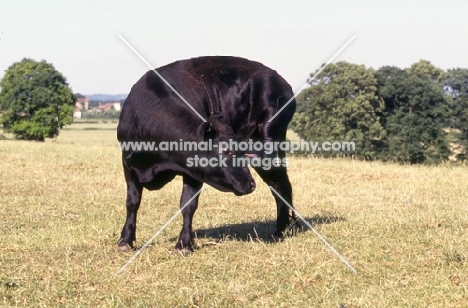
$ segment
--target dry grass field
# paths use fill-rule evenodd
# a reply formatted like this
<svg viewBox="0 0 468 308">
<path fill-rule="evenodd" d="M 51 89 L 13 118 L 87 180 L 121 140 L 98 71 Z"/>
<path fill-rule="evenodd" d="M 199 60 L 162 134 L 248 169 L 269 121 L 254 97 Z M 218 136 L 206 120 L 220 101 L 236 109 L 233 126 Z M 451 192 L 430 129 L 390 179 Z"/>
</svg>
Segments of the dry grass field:
<svg viewBox="0 0 468 308">
<path fill-rule="evenodd" d="M 297 234 L 279 242 L 268 236 L 274 231 L 276 210 L 270 191 L 257 177 L 258 189 L 248 196 L 238 197 L 206 187 L 193 223 L 199 243 L 196 252 L 186 258 L 171 253 L 181 226 L 180 216 L 118 276 L 118 271 L 135 252 L 119 254 L 113 252 L 125 218 L 125 185 L 115 133 L 115 123 L 75 124 L 63 130 L 57 139 L 42 143 L 15 141 L 0 141 L 0 232 L 4 240 L 0 255 L 0 306 L 45 307 L 65 306 L 98 307 L 439 307 L 468 307 L 468 174 L 466 166 L 404 166 L 395 164 L 369 163 L 342 159 L 290 158 L 289 172 L 294 191 L 294 202 L 297 209 L 358 272 L 354 274 L 310 231 Z M 182 181 L 176 179 L 158 192 L 145 191 L 139 214 L 137 236 L 139 245 L 143 245 L 178 209 Z"/>
</svg>

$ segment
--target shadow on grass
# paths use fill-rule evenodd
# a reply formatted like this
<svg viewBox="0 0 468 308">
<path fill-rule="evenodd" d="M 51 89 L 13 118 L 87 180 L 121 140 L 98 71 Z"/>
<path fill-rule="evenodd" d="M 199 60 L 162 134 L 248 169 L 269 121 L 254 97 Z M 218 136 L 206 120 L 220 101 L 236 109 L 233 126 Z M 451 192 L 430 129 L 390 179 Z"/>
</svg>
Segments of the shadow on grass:
<svg viewBox="0 0 468 308">
<path fill-rule="evenodd" d="M 276 230 L 276 220 L 270 220 L 268 221 L 257 221 L 226 225 L 203 229 L 196 229 L 195 232 L 198 239 L 207 238 L 212 239 L 216 241 L 231 240 L 246 241 L 259 240 L 265 243 L 274 243 L 282 241 L 273 235 Z M 324 224 L 330 224 L 339 221 L 345 221 L 345 218 L 337 216 L 319 216 L 317 215 L 311 218 L 305 218 L 305 220 L 313 226 Z M 286 236 L 293 236 L 299 232 L 306 232 L 311 230 L 300 220 L 299 221 L 300 227 L 295 226 L 288 232 Z"/>
</svg>

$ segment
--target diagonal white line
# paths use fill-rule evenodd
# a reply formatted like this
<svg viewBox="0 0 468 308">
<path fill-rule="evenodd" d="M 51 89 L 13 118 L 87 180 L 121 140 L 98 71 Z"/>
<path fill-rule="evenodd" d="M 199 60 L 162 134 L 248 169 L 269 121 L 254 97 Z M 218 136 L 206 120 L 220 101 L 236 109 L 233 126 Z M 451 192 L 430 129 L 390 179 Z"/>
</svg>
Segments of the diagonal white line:
<svg viewBox="0 0 468 308">
<path fill-rule="evenodd" d="M 186 202 L 186 204 L 181 207 L 164 225 L 146 242 L 118 271 L 117 274 L 120 274 L 137 256 L 146 249 L 146 248 L 163 230 L 180 214 L 191 201 L 199 195 L 204 188 L 202 187 L 199 191 Z"/>
<path fill-rule="evenodd" d="M 308 222 L 283 198 L 272 186 L 268 186 L 297 216 L 299 218 L 308 226 L 321 241 L 325 243 L 325 244 L 336 256 L 340 258 L 342 262 L 346 265 L 355 273 L 357 273 L 357 272 L 344 257 L 335 250 L 333 246 L 331 246 L 321 234 Z"/>
<path fill-rule="evenodd" d="M 193 107 L 176 89 L 172 87 L 168 81 L 159 74 L 153 66 L 149 64 L 143 56 L 126 40 L 124 39 L 122 35 L 118 34 L 118 36 L 135 54 L 153 71 L 170 89 L 188 106 L 203 122 L 207 122 Z"/>
<path fill-rule="evenodd" d="M 301 89 L 296 92 L 293 97 L 290 98 L 283 107 L 274 114 L 267 122 L 271 122 L 282 110 L 288 106 L 291 101 L 297 97 L 317 76 L 346 48 L 356 37 L 356 35 L 352 35 L 354 36 L 339 50 L 326 62 L 326 64 L 321 67 L 301 88 Z"/>
</svg>

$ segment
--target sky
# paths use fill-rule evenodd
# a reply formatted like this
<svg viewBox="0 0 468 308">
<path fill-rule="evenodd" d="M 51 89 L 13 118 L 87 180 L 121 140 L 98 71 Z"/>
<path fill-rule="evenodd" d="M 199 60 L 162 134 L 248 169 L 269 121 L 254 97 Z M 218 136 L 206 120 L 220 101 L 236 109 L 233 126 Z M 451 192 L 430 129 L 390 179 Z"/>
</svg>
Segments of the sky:
<svg viewBox="0 0 468 308">
<path fill-rule="evenodd" d="M 458 67 L 468 68 L 468 1 L 374 1 L 223 1 L 104 1 L 0 0 L 0 79 L 13 63 L 25 58 L 48 61 L 65 76 L 74 93 L 91 94 L 124 94 L 129 92 L 132 86 L 149 68 L 122 40 L 119 35 L 127 41 L 155 68 L 178 60 L 207 55 L 225 55 L 238 56 L 261 62 L 280 73 L 296 91 L 303 86 L 309 76 L 325 63 L 356 34 L 356 38 L 332 61 L 346 61 L 377 69 L 385 65 L 392 65 L 404 68 L 422 59 L 428 60 L 436 66 L 445 70 Z"/>
</svg>

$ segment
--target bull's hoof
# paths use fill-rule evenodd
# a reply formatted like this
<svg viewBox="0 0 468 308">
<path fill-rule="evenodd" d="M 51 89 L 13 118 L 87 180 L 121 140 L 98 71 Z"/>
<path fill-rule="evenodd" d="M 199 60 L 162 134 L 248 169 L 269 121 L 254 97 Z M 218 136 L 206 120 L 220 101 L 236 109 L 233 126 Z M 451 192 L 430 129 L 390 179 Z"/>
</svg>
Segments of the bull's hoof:
<svg viewBox="0 0 468 308">
<path fill-rule="evenodd" d="M 277 235 L 279 234 L 276 232 L 273 234 L 271 234 L 271 237 L 274 242 L 283 242 L 285 239 L 284 235 L 281 232 L 281 235 Z"/>
<path fill-rule="evenodd" d="M 193 251 L 187 248 L 177 249 L 177 248 L 173 250 L 173 253 L 177 255 L 183 256 L 187 256 L 193 253 Z"/>
<path fill-rule="evenodd" d="M 124 252 L 128 252 L 132 250 L 131 246 L 127 244 L 123 246 L 117 246 L 115 250 L 115 252 L 119 253 Z"/>
<path fill-rule="evenodd" d="M 288 229 L 287 231 L 286 229 L 282 231 L 275 231 L 272 235 L 272 237 L 279 239 L 285 239 L 283 238 L 287 236 Z"/>
</svg>

